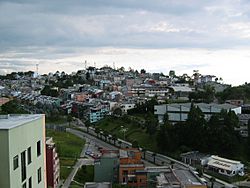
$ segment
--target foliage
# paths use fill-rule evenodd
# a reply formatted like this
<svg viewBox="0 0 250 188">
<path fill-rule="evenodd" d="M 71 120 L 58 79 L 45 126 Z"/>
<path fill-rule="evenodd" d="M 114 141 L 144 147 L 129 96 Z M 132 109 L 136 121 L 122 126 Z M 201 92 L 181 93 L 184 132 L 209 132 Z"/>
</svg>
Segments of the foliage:
<svg viewBox="0 0 250 188">
<path fill-rule="evenodd" d="M 1 106 L 1 114 L 26 114 L 29 112 L 27 112 L 20 107 L 20 105 L 17 100 L 13 100 L 11 101 L 10 101 L 6 103 Z"/>
<path fill-rule="evenodd" d="M 156 134 L 155 133 L 157 129 L 158 124 L 158 120 L 152 115 L 154 114 L 148 113 L 148 116 L 146 118 L 146 122 L 145 124 L 146 128 L 146 132 L 150 135 Z"/>
<path fill-rule="evenodd" d="M 143 104 L 136 104 L 136 107 L 127 111 L 128 114 L 131 115 L 140 114 L 144 114 L 149 112 L 154 113 L 154 106 L 158 104 L 157 100 L 154 96 L 152 99 Z"/>
<path fill-rule="evenodd" d="M 208 85 L 204 87 L 204 91 L 200 91 L 192 92 L 189 94 L 189 100 L 195 102 L 202 102 L 209 103 L 213 102 L 213 101 L 215 97 L 215 92 L 214 88 Z"/>
<path fill-rule="evenodd" d="M 117 117 L 122 116 L 122 109 L 121 108 L 117 108 L 113 111 L 113 115 L 117 116 L 119 116 Z"/>
<path fill-rule="evenodd" d="M 94 166 L 90 165 L 86 166 L 85 165 L 81 167 L 78 171 L 75 177 L 74 176 L 74 180 L 80 183 L 84 184 L 86 182 L 93 182 L 94 180 Z"/>
<path fill-rule="evenodd" d="M 107 117 L 101 120 L 97 123 L 95 127 L 96 127 L 95 131 L 100 131 L 100 129 L 107 131 L 109 134 L 113 135 L 117 138 L 123 139 L 124 136 L 122 131 L 121 130 L 121 126 L 127 129 L 127 130 L 126 134 L 125 132 L 126 140 L 132 143 L 133 141 L 137 141 L 139 146 L 142 147 L 155 151 L 157 150 L 156 144 L 155 135 L 149 135 L 146 130 L 143 126 L 141 126 L 135 118 L 134 116 L 128 116 L 126 115 L 122 117 Z M 151 141 L 149 143 L 148 139 L 149 140 Z"/>
<path fill-rule="evenodd" d="M 217 96 L 220 100 L 222 102 L 226 101 L 224 100 L 239 99 L 244 100 L 246 102 L 250 101 L 250 83 L 244 83 L 246 84 L 235 87 L 230 87 L 226 89 L 222 92 L 217 94 Z"/>
<path fill-rule="evenodd" d="M 46 136 L 49 137 L 53 137 L 54 143 L 55 141 L 57 151 L 60 159 L 60 176 L 62 179 L 66 179 L 72 170 L 72 169 L 77 157 L 79 157 L 82 150 L 84 144 L 85 144 L 84 140 L 83 140 L 72 134 L 64 132 L 58 132 L 46 129 Z"/>
<path fill-rule="evenodd" d="M 79 156 L 81 152 L 85 142 L 80 138 L 70 133 L 53 131 L 51 130 L 47 130 L 46 132 L 46 136 L 51 137 L 53 137 L 54 142 L 56 143 L 57 151 L 59 155 L 59 157 L 75 158 Z"/>
<path fill-rule="evenodd" d="M 157 143 L 158 147 L 163 153 L 170 152 L 174 153 L 180 150 L 198 150 L 205 153 L 210 153 L 232 158 L 246 156 L 245 152 L 249 150 L 241 146 L 243 142 L 238 133 L 234 130 L 238 125 L 238 119 L 234 112 L 230 111 L 229 112 L 223 111 L 219 114 L 213 115 L 207 123 L 205 120 L 204 115 L 199 108 L 192 105 L 191 109 L 188 115 L 188 118 L 186 122 L 178 123 L 170 126 L 168 122 L 161 126 L 159 131 L 157 133 Z"/>
<path fill-rule="evenodd" d="M 53 97 L 58 97 L 59 95 L 58 91 L 57 90 L 52 88 L 52 87 L 48 85 L 44 85 L 46 86 L 42 89 L 44 90 L 41 90 L 41 94 L 44 95 L 50 96 Z"/>
</svg>

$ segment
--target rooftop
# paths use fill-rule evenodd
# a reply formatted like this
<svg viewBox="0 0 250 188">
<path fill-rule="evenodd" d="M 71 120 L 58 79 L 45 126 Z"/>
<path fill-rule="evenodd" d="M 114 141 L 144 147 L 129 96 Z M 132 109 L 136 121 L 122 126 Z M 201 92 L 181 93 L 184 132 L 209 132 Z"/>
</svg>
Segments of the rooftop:
<svg viewBox="0 0 250 188">
<path fill-rule="evenodd" d="M 0 130 L 8 130 L 22 125 L 35 120 L 42 118 L 44 116 L 41 114 L 23 114 L 21 115 L 0 115 Z"/>
</svg>

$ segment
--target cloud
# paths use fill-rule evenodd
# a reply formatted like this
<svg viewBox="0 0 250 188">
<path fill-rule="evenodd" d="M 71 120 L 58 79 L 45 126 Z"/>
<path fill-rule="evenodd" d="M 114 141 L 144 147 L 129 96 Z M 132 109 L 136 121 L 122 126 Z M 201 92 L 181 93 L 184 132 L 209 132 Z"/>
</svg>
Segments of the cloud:
<svg viewBox="0 0 250 188">
<path fill-rule="evenodd" d="M 184 70 L 196 65 L 205 65 L 209 63 L 214 65 L 213 62 L 202 62 L 209 58 L 200 54 L 200 49 L 220 51 L 228 48 L 237 50 L 249 48 L 250 41 L 250 2 L 246 0 L 187 0 L 183 1 L 169 0 L 104 0 L 60 0 L 44 0 L 40 1 L 32 0 L 23 1 L 19 0 L 0 0 L 0 64 L 4 70 L 33 69 L 35 63 L 40 63 L 40 71 L 47 71 L 46 66 L 51 67 L 52 71 L 58 69 L 60 64 L 64 68 L 72 69 L 69 64 L 75 64 L 73 68 L 81 68 L 81 63 L 86 59 L 92 62 L 100 62 L 104 64 L 116 61 L 131 66 L 145 67 L 157 71 L 162 66 Z M 177 52 L 176 57 L 164 55 L 161 50 L 165 52 L 173 49 L 186 50 L 190 55 Z M 154 68 L 149 64 L 156 59 L 158 67 Z M 207 59 L 199 59 L 199 55 Z M 218 59 L 225 60 L 224 58 L 217 56 Z M 191 56 L 196 56 L 195 62 Z M 146 54 L 150 51 L 155 53 Z M 219 64 L 224 62 L 215 61 Z M 175 63 L 173 67 L 171 60 Z M 200 63 L 196 63 L 198 58 Z M 171 62 L 166 65 L 166 61 Z M 218 54 L 225 55 L 223 52 Z M 182 62 L 179 66 L 178 62 Z"/>
</svg>

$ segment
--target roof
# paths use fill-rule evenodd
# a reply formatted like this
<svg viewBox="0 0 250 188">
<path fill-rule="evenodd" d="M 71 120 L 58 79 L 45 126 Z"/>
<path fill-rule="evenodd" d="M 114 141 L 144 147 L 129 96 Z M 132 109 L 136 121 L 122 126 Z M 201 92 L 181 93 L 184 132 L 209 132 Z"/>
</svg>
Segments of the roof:
<svg viewBox="0 0 250 188">
<path fill-rule="evenodd" d="M 221 109 L 228 110 L 232 109 L 241 108 L 239 107 L 234 105 L 228 104 L 224 104 L 208 103 L 210 104 L 204 103 L 194 103 L 194 105 L 199 107 L 202 111 L 210 111 L 212 109 L 213 112 L 213 109 L 218 109 L 216 110 L 221 111 Z M 185 107 L 189 112 L 191 105 L 191 103 L 174 103 L 172 104 L 167 104 L 168 108 L 169 107 L 177 108 L 178 111 L 181 107 L 183 112 Z M 155 105 L 158 106 L 163 106 L 161 105 Z M 166 104 L 162 104 L 165 105 L 166 107 Z"/>
<path fill-rule="evenodd" d="M 213 155 L 208 163 L 209 166 L 213 166 L 218 168 L 228 170 L 232 170 L 232 168 L 234 165 L 238 165 L 242 163 L 239 161 L 231 160 L 223 158 L 216 156 Z"/>
<path fill-rule="evenodd" d="M 171 87 L 174 91 L 175 92 L 192 92 L 192 89 L 190 87 L 184 86 L 170 86 L 170 89 Z"/>
<path fill-rule="evenodd" d="M 43 117 L 43 114 L 26 114 L 24 115 L 0 115 L 0 130 L 7 130 L 18 127 L 29 122 L 34 121 Z"/>
<path fill-rule="evenodd" d="M 103 182 L 99 183 L 95 182 L 86 182 L 84 187 L 87 188 L 111 188 L 112 186 L 110 182 Z"/>
<path fill-rule="evenodd" d="M 209 157 L 210 155 L 202 153 L 201 153 L 198 151 L 190 151 L 192 152 L 183 153 L 182 152 L 181 157 L 183 157 L 195 160 L 201 160 L 201 159 Z"/>
</svg>

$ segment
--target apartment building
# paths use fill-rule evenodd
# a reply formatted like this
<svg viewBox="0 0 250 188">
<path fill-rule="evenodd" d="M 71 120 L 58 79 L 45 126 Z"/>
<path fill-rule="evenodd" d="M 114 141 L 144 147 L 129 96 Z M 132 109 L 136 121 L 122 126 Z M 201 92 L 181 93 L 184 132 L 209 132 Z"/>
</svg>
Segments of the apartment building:
<svg viewBox="0 0 250 188">
<path fill-rule="evenodd" d="M 147 183 L 147 176 L 145 170 L 144 171 L 145 166 L 141 159 L 141 153 L 138 149 L 132 148 L 126 148 L 128 149 L 124 149 L 120 150 L 120 155 L 119 153 L 120 158 L 119 173 L 119 183 L 122 184 L 126 185 L 130 187 L 146 187 Z"/>
<path fill-rule="evenodd" d="M 33 115 L 0 115 L 0 148 L 1 152 L 0 159 L 0 188 L 44 188 L 47 186 L 46 179 L 46 167 L 45 144 L 45 116 L 40 114 Z"/>
<path fill-rule="evenodd" d="M 47 186 L 52 188 L 56 188 L 58 186 L 60 179 L 60 166 L 58 154 L 56 150 L 56 147 L 54 142 L 53 141 L 52 137 L 48 137 L 47 139 L 46 137 L 46 160 L 47 178 Z"/>
</svg>

